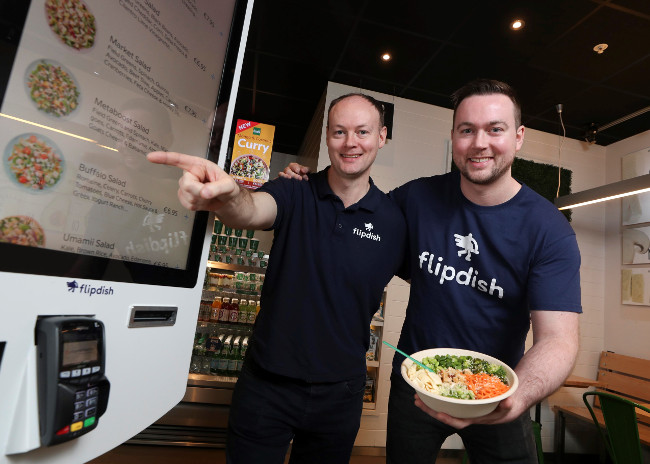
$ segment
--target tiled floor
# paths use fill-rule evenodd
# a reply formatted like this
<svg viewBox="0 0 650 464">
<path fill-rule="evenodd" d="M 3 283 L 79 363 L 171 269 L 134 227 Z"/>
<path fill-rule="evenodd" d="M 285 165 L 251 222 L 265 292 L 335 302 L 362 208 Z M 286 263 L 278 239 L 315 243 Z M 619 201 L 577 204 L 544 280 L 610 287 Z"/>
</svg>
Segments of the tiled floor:
<svg viewBox="0 0 650 464">
<path fill-rule="evenodd" d="M 212 464 L 225 464 L 225 453 L 223 449 L 215 448 L 182 447 L 162 446 L 131 445 L 122 445 L 89 462 L 89 464 L 173 464 L 199 463 L 204 462 Z M 371 449 L 356 449 L 349 464 L 385 464 L 383 449 L 373 448 Z M 453 457 L 441 457 L 437 459 L 436 464 L 460 464 L 462 459 Z M 377 454 L 372 456 L 367 453 Z"/>
</svg>

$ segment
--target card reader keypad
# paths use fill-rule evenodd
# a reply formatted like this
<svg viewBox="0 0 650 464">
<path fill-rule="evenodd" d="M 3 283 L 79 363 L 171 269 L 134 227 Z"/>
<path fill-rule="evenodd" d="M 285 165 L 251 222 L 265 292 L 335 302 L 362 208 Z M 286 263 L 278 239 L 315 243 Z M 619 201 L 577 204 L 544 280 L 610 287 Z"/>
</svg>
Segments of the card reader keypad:
<svg viewBox="0 0 650 464">
<path fill-rule="evenodd" d="M 71 423 L 62 428 L 55 433 L 59 436 L 77 432 L 87 427 L 94 425 L 96 421 L 97 408 L 99 400 L 99 390 L 95 385 L 88 388 L 81 388 L 74 393 L 74 411 L 72 412 Z M 64 371 L 60 373 L 60 378 L 68 379 L 69 377 L 75 378 L 75 371 L 83 372 L 88 371 L 86 375 L 100 371 L 99 365 L 91 368 L 78 369 L 69 371 Z M 70 376 L 64 374 L 67 372 Z"/>
</svg>

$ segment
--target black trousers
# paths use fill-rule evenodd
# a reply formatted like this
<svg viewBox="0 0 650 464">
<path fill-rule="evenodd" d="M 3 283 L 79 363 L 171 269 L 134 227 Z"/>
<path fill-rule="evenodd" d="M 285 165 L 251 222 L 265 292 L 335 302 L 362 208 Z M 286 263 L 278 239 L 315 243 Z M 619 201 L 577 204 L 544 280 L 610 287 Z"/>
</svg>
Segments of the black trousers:
<svg viewBox="0 0 650 464">
<path fill-rule="evenodd" d="M 365 374 L 351 380 L 329 383 L 310 383 L 273 374 L 263 370 L 246 359 L 234 391 L 229 419 L 226 454 L 228 464 L 261 463 L 268 464 L 283 464 L 291 440 L 293 439 L 290 464 L 348 463 L 359 427 L 365 383 Z"/>
</svg>

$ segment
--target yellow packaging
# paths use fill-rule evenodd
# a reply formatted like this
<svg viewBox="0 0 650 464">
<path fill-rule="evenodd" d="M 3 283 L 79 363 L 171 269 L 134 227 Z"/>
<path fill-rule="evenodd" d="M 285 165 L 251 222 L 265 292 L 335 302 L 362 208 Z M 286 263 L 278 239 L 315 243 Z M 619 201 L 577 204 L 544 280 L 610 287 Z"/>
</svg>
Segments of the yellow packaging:
<svg viewBox="0 0 650 464">
<path fill-rule="evenodd" d="M 240 185 L 250 189 L 256 189 L 269 180 L 271 156 L 275 127 L 270 125 L 238 119 L 235 132 L 230 174 Z"/>
</svg>

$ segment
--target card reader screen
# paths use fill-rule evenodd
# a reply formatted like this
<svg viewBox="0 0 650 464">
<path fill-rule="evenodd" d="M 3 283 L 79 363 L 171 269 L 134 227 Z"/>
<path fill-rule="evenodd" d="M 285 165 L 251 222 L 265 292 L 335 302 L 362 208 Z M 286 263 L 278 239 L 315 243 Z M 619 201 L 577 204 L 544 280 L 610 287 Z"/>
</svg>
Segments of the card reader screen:
<svg viewBox="0 0 650 464">
<path fill-rule="evenodd" d="M 84 341 L 66 342 L 63 347 L 62 367 L 64 367 L 99 361 L 98 360 L 98 347 L 97 340 L 88 340 Z"/>
</svg>

